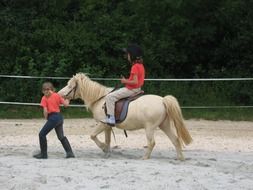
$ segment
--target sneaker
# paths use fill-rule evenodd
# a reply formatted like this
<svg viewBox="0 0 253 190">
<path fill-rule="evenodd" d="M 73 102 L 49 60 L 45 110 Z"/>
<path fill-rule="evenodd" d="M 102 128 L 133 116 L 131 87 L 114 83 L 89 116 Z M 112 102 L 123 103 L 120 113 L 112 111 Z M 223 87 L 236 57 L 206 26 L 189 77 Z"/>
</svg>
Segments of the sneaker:
<svg viewBox="0 0 253 190">
<path fill-rule="evenodd" d="M 116 121 L 115 123 L 115 117 L 113 116 L 108 116 L 108 117 L 100 121 L 103 123 L 107 124 L 111 126 L 115 126 Z"/>
</svg>

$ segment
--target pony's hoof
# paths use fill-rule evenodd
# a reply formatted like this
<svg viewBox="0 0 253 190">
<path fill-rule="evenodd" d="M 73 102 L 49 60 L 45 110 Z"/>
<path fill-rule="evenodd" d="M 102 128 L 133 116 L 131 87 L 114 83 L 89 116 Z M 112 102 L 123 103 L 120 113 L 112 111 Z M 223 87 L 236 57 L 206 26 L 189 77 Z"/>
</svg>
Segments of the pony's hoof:
<svg viewBox="0 0 253 190">
<path fill-rule="evenodd" d="M 105 145 L 101 146 L 101 150 L 105 153 L 110 152 L 110 146 L 108 146 L 104 144 Z"/>
<path fill-rule="evenodd" d="M 178 157 L 177 160 L 184 161 L 185 161 L 185 158 L 183 157 Z"/>
<path fill-rule="evenodd" d="M 141 160 L 148 160 L 150 158 L 146 156 L 145 156 L 141 158 L 143 159 Z"/>
<path fill-rule="evenodd" d="M 108 148 L 104 148 L 101 150 L 105 153 L 106 153 L 110 152 L 110 149 Z"/>
<path fill-rule="evenodd" d="M 111 154 L 109 153 L 111 152 L 107 152 L 106 154 L 105 152 L 104 158 L 109 158 Z"/>
</svg>

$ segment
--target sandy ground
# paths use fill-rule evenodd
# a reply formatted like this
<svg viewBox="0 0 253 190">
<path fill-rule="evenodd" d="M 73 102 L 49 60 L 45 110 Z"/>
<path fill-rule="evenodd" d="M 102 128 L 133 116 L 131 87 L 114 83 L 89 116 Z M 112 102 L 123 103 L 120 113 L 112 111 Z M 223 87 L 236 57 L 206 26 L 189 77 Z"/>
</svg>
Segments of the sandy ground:
<svg viewBox="0 0 253 190">
<path fill-rule="evenodd" d="M 95 123 L 92 119 L 74 119 L 65 120 L 65 134 L 69 139 L 76 156 L 74 159 L 65 159 L 65 154 L 61 145 L 56 136 L 54 131 L 49 134 L 48 139 L 48 149 L 49 159 L 45 160 L 37 160 L 31 156 L 39 149 L 38 140 L 38 133 L 44 123 L 43 119 L 39 120 L 0 120 L 0 190 L 46 190 L 50 189 L 69 190 L 96 189 L 129 190 L 143 189 L 148 190 L 161 190 L 165 189 L 178 190 L 214 190 L 218 189 L 223 190 L 253 189 L 253 122 L 210 121 L 200 120 L 187 120 L 186 124 L 194 140 L 193 143 L 185 148 L 184 153 L 186 160 L 183 162 L 175 160 L 176 156 L 174 148 L 168 138 L 158 129 L 155 136 L 156 144 L 150 159 L 145 161 L 140 159 L 144 153 L 145 149 L 146 141 L 145 135 L 143 130 L 128 132 L 128 138 L 125 137 L 123 131 L 115 129 L 116 142 L 112 138 L 112 152 L 110 158 L 105 158 L 104 154 L 95 144 L 90 138 L 89 135 Z M 99 135 L 100 139 L 103 140 L 103 135 Z"/>
</svg>

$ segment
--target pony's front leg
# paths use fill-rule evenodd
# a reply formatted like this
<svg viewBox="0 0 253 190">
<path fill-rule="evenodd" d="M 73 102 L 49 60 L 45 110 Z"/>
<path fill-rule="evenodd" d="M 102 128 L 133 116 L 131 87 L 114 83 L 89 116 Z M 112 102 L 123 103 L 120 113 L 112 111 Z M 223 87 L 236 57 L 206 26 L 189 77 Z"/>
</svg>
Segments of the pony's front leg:
<svg viewBox="0 0 253 190">
<path fill-rule="evenodd" d="M 107 126 L 105 130 L 105 145 L 103 150 L 105 153 L 105 158 L 106 158 L 110 157 L 111 151 L 110 147 L 111 139 L 111 131 L 112 131 L 111 127 L 109 127 Z"/>
<path fill-rule="evenodd" d="M 102 151 L 107 152 L 108 152 L 108 146 L 104 143 L 101 142 L 97 137 L 97 135 L 104 131 L 105 131 L 106 127 L 104 124 L 100 123 L 99 123 L 94 130 L 90 136 L 91 138 Z"/>
<path fill-rule="evenodd" d="M 146 131 L 147 143 L 147 149 L 145 155 L 143 157 L 144 160 L 149 159 L 152 151 L 155 145 L 154 135 L 154 131 L 155 129 L 151 127 L 148 127 L 144 130 Z"/>
<path fill-rule="evenodd" d="M 111 134 L 112 128 L 110 127 L 106 127 L 105 132 L 105 141 L 106 149 L 104 149 L 104 152 L 110 152 L 110 148 L 111 138 Z"/>
</svg>

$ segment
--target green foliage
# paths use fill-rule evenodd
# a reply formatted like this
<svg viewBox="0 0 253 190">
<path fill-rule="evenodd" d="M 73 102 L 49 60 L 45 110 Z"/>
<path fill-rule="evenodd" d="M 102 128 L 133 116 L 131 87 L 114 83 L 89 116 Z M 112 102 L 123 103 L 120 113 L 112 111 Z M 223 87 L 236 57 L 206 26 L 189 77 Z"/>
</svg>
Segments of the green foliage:
<svg viewBox="0 0 253 190">
<path fill-rule="evenodd" d="M 132 42 L 138 42 L 143 48 L 147 78 L 201 78 L 252 77 L 253 69 L 253 54 L 252 50 L 253 38 L 253 2 L 249 0 L 196 0 L 190 1 L 182 0 L 178 1 L 170 0 L 159 1 L 143 0 L 103 0 L 99 1 L 91 0 L 38 0 L 34 1 L 26 0 L 2 0 L 0 4 L 0 61 L 0 74 L 19 75 L 52 76 L 63 76 L 70 77 L 78 72 L 89 73 L 91 77 L 112 77 L 119 78 L 121 74 L 127 76 L 131 66 L 123 59 L 121 48 Z M 144 91 L 161 95 L 174 94 L 184 106 L 193 105 L 252 105 L 253 101 L 252 82 L 220 82 L 214 83 L 210 82 L 158 83 L 146 82 Z M 0 79 L 0 100 L 5 101 L 15 101 L 38 102 L 41 95 L 40 91 L 43 80 L 30 80 Z M 53 81 L 57 88 L 62 87 L 67 81 Z M 114 81 L 107 85 L 115 86 Z"/>
</svg>

